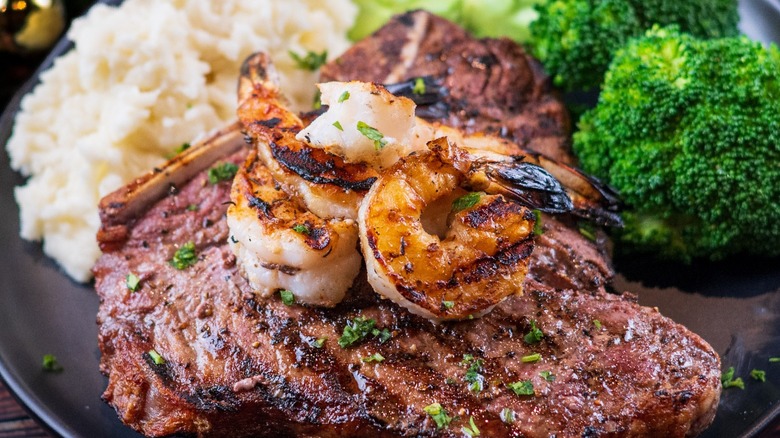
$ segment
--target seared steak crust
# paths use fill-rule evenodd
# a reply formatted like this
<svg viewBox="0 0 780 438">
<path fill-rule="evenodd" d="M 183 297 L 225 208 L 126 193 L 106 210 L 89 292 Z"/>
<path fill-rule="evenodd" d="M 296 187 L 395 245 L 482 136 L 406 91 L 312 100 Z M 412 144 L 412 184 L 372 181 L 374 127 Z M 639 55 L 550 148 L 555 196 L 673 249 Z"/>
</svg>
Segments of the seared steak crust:
<svg viewBox="0 0 780 438">
<path fill-rule="evenodd" d="M 524 296 L 509 298 L 485 317 L 471 321 L 436 324 L 413 315 L 373 293 L 362 274 L 345 301 L 332 310 L 283 305 L 279 299 L 261 300 L 241 277 L 226 242 L 229 236 L 224 218 L 230 183 L 208 184 L 205 171 L 154 204 L 129 227 L 128 238 L 120 248 L 105 253 L 95 267 L 96 286 L 101 302 L 98 320 L 103 372 L 110 378 L 103 398 L 116 409 L 123 421 L 143 434 L 159 436 L 177 433 L 207 435 L 254 436 L 314 435 L 321 436 L 457 436 L 472 416 L 484 436 L 684 436 L 697 433 L 711 421 L 720 391 L 719 358 L 701 338 L 651 309 L 638 306 L 631 297 L 606 294 L 601 289 L 561 290 L 529 281 Z M 358 316 L 373 318 L 380 329 L 387 328 L 393 336 L 383 344 L 374 335 L 352 347 L 342 348 L 337 343 L 348 320 Z M 192 240 L 199 256 L 196 265 L 179 271 L 168 263 L 177 249 Z M 466 354 L 482 360 L 483 389 L 475 393 L 464 380 L 468 368 L 461 364 Z M 423 407 L 438 401 L 455 420 L 446 428 L 439 429 Z M 506 385 L 523 380 L 532 381 L 534 395 L 517 395 Z M 529 343 L 524 340 L 534 324 L 544 333 L 539 342 Z M 137 292 L 129 290 L 124 279 L 131 272 L 141 279 Z M 506 425 L 499 416 L 504 408 L 514 410 L 516 422 Z M 385 358 L 381 363 L 363 361 L 376 352 Z M 539 362 L 523 362 L 522 357 L 540 353 Z M 246 153 L 241 150 L 229 159 L 239 164 Z M 158 365 L 150 355 L 152 349 L 166 360 Z"/>
<path fill-rule="evenodd" d="M 432 118 L 444 117 L 447 124 L 471 132 L 488 132 L 507 137 L 522 146 L 565 163 L 572 163 L 569 140 L 570 120 L 564 105 L 553 90 L 551 83 L 538 61 L 533 58 L 520 46 L 506 38 L 477 40 L 455 24 L 424 11 L 416 11 L 397 16 L 370 37 L 356 44 L 336 60 L 323 67 L 321 71 L 322 80 L 358 80 L 389 84 L 429 75 L 440 82 L 448 94 L 443 98 L 443 106 L 431 114 Z"/>
<path fill-rule="evenodd" d="M 688 436 L 697 434 L 712 421 L 720 392 L 719 357 L 701 338 L 653 310 L 638 306 L 631 295 L 610 295 L 604 289 L 612 274 L 601 236 L 596 243 L 582 236 L 574 218 L 545 216 L 521 297 L 510 297 L 480 320 L 437 324 L 415 316 L 372 292 L 362 272 L 343 302 L 332 310 L 284 304 L 278 298 L 260 299 L 241 276 L 226 242 L 230 238 L 225 218 L 231 183 L 209 184 L 204 169 L 194 177 L 166 179 L 153 190 L 156 200 L 138 195 L 145 179 L 107 198 L 100 211 L 105 232 L 98 235 L 105 252 L 94 269 L 101 304 L 98 317 L 102 372 L 110 378 L 103 397 L 127 424 L 145 435 L 311 436 L 460 436 L 472 417 L 484 437 L 633 436 Z M 449 91 L 447 123 L 464 127 L 472 117 L 475 129 L 492 128 L 548 155 L 571 161 L 565 139 L 569 122 L 536 64 L 521 49 L 504 40 L 475 41 L 455 26 L 419 11 L 400 17 L 323 70 L 326 77 L 394 82 L 428 73 L 446 82 Z M 393 336 L 385 342 L 373 335 L 344 349 L 337 343 L 347 323 L 359 316 L 375 320 L 377 329 L 387 329 Z M 169 263 L 176 250 L 193 241 L 199 261 L 180 271 Z M 453 421 L 440 429 L 424 407 L 439 402 Z M 508 385 L 527 380 L 533 385 L 533 395 L 516 395 Z M 141 278 L 136 292 L 128 289 L 125 279 L 130 272 Z M 127 208 L 127 197 L 146 201 L 145 209 Z M 222 159 L 241 164 L 247 153 L 242 150 Z M 501 412 L 514 412 L 515 423 L 502 422 Z M 483 362 L 468 379 L 468 369 L 477 359 Z M 385 359 L 380 362 L 363 360 L 378 352 Z M 525 337 L 536 327 L 541 330 L 541 338 Z M 165 359 L 155 361 L 152 350 Z M 459 55 L 445 55 L 445 47 Z"/>
</svg>

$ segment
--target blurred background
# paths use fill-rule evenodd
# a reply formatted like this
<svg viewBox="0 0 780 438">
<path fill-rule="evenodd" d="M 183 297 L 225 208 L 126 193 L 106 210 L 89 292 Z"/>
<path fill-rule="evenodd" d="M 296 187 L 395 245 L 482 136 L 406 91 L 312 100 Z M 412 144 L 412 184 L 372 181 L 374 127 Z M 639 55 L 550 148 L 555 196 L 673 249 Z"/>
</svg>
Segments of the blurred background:
<svg viewBox="0 0 780 438">
<path fill-rule="evenodd" d="M 49 50 L 68 27 L 73 18 L 81 16 L 95 0 L 0 0 L 0 109 L 4 108 L 13 94 L 32 74 L 45 57 Z"/>
<path fill-rule="evenodd" d="M 70 24 L 73 19 L 81 15 L 93 4 L 95 0 L 0 0 L 0 113 L 4 109 L 16 91 L 29 79 Z M 27 414 L 9 393 L 2 381 L 0 381 L 0 438 L 15 438 L 24 437 L 37 438 L 51 436 L 33 420 Z"/>
</svg>

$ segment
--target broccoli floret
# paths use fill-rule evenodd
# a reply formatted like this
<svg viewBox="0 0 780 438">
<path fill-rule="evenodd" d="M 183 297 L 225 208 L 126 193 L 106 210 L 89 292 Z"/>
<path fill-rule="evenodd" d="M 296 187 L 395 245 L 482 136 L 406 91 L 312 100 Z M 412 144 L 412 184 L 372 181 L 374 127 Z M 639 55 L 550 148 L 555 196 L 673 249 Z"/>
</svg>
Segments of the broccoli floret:
<svg viewBox="0 0 780 438">
<path fill-rule="evenodd" d="M 541 60 L 556 85 L 567 90 L 586 90 L 599 85 L 615 51 L 624 45 L 629 38 L 639 36 L 655 24 L 680 26 L 681 30 L 703 38 L 715 38 L 738 35 L 737 0 L 546 0 L 538 6 L 539 16 L 531 25 L 531 44 L 534 55 Z"/>
<path fill-rule="evenodd" d="M 602 178 L 619 191 L 628 207 L 624 216 L 625 228 L 618 233 L 624 247 L 657 252 L 664 256 L 686 261 L 701 257 L 716 259 L 735 253 L 780 255 L 780 50 L 774 45 L 767 48 L 744 37 L 703 40 L 679 32 L 677 28 L 652 28 L 646 36 L 634 39 L 617 52 L 606 76 L 597 106 L 582 116 L 573 146 L 584 169 Z"/>
</svg>

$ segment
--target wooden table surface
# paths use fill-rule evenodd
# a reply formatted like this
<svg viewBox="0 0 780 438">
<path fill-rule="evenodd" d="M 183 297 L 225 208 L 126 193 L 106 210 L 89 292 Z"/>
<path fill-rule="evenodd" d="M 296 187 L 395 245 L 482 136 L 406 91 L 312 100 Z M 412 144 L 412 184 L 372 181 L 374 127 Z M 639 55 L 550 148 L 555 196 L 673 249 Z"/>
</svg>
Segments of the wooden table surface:
<svg viewBox="0 0 780 438">
<path fill-rule="evenodd" d="M 37 437 L 49 437 L 50 435 L 33 420 L 19 404 L 15 400 L 8 391 L 4 384 L 0 380 L 0 438 Z"/>
</svg>

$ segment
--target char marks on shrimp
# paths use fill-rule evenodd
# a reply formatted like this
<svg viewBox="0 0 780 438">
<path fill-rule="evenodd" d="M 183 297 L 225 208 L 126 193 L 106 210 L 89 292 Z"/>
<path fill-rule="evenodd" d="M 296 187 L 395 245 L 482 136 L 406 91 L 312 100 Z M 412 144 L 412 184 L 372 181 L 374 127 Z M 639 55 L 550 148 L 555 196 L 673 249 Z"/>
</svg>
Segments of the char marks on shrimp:
<svg viewBox="0 0 780 438">
<path fill-rule="evenodd" d="M 578 232 L 578 218 L 544 216 L 524 283 L 525 295 L 508 297 L 481 319 L 436 324 L 374 294 L 362 272 L 342 303 L 330 309 L 286 304 L 279 298 L 262 298 L 245 279 L 228 244 L 227 210 L 230 193 L 229 183 L 207 184 L 204 171 L 170 192 L 144 198 L 148 204 L 129 215 L 114 214 L 113 226 L 125 225 L 124 239 L 111 239 L 95 268 L 96 288 L 101 300 L 98 318 L 102 370 L 110 379 L 103 397 L 127 424 L 145 435 L 260 436 L 459 436 L 471 417 L 483 436 L 691 436 L 700 432 L 712 421 L 720 392 L 720 364 L 717 354 L 701 338 L 652 309 L 638 306 L 632 296 L 607 294 L 605 286 L 612 274 L 599 234 L 592 241 Z M 469 94 L 483 90 L 469 85 L 475 74 L 497 68 L 484 58 L 486 48 L 512 44 L 505 40 L 475 41 L 451 24 L 418 12 L 395 19 L 358 49 L 324 70 L 347 75 L 350 64 L 358 75 L 365 64 L 361 49 L 376 47 L 375 55 L 394 51 L 393 37 L 403 46 L 407 30 L 431 30 L 418 35 L 414 67 L 424 74 L 424 59 L 429 58 L 431 73 L 443 74 L 439 62 L 443 47 L 457 41 L 458 65 L 446 77 L 453 94 L 466 99 L 476 122 L 490 125 L 495 102 Z M 526 82 L 503 80 L 491 83 L 489 95 L 520 94 L 514 99 L 541 102 L 537 110 L 562 107 L 560 102 L 530 85 L 547 83 L 531 62 L 526 64 L 532 74 Z M 180 271 L 168 263 L 176 250 L 192 240 L 197 262 Z M 560 124 L 538 143 L 529 139 L 523 146 L 551 146 L 568 158 L 564 142 L 550 141 L 565 124 Z M 438 403 L 453 422 L 440 429 L 425 408 Z M 137 291 L 130 291 L 124 281 L 129 272 L 141 278 Z M 547 127 L 544 116 L 532 117 L 530 107 L 515 113 Z M 277 126 L 285 126 L 284 113 L 270 114 L 259 108 L 264 116 L 254 120 L 281 119 Z M 222 159 L 240 165 L 250 151 L 244 150 Z M 513 45 L 501 56 L 525 58 L 523 50 Z M 466 123 L 470 115 L 456 112 L 444 122 Z M 163 357 L 164 366 L 149 360 L 151 350 Z M 514 413 L 515 423 L 502 420 L 505 410 Z"/>
<path fill-rule="evenodd" d="M 274 140 L 268 143 L 273 158 L 288 169 L 307 181 L 316 184 L 330 184 L 351 191 L 365 193 L 377 179 L 376 172 L 365 164 L 359 164 L 347 165 L 341 157 L 328 153 L 321 149 L 302 147 L 301 142 L 291 141 L 291 137 L 279 134 L 274 136 Z"/>
<path fill-rule="evenodd" d="M 701 338 L 649 308 L 639 307 L 630 296 L 617 296 L 594 290 L 556 290 L 548 285 L 527 283 L 525 296 L 508 298 L 483 317 L 469 321 L 435 324 L 379 297 L 361 276 L 344 301 L 332 309 L 285 305 L 280 299 L 262 299 L 242 277 L 227 242 L 229 235 L 225 220 L 219 219 L 206 229 L 200 227 L 204 219 L 225 216 L 230 185 L 207 186 L 203 173 L 153 205 L 130 228 L 129 238 L 121 248 L 105 253 L 96 267 L 96 287 L 101 299 L 99 327 L 102 369 L 110 379 L 103 397 L 128 425 L 147 435 L 194 434 L 218 436 L 460 436 L 460 428 L 472 415 L 484 437 L 579 435 L 592 430 L 618 434 L 681 437 L 698 432 L 709 423 L 717 403 L 720 373 L 718 357 Z M 384 342 L 372 334 L 343 349 L 338 342 L 348 323 L 359 317 L 374 320 L 377 330 L 387 329 L 391 337 Z M 194 237 L 199 260 L 192 267 L 179 271 L 167 263 L 176 249 Z M 439 430 L 423 408 L 437 401 L 452 417 L 467 412 L 445 429 Z M 472 391 L 463 362 L 468 354 L 482 361 L 483 389 Z M 534 395 L 517 395 L 505 385 L 530 380 Z M 129 291 L 124 283 L 128 271 L 142 278 L 137 292 Z M 505 407 L 524 420 L 508 426 L 499 416 Z M 154 365 L 146 358 L 151 349 L 165 359 L 165 366 Z M 536 326 L 542 334 L 531 344 L 523 340 Z M 540 353 L 540 361 L 526 364 L 519 358 Z M 380 362 L 363 361 L 376 353 L 385 358 Z M 185 209 L 191 203 L 202 206 L 197 212 Z M 573 283 L 588 283 L 590 279 L 569 279 Z M 571 256 L 560 247 L 559 258 Z M 240 164 L 243 153 L 230 159 Z M 196 312 L 207 306 L 212 312 Z"/>
<path fill-rule="evenodd" d="M 430 150 L 405 157 L 383 173 L 362 202 L 358 220 L 361 241 L 369 282 L 376 292 L 417 314 L 435 320 L 466 319 L 483 315 L 509 296 L 521 293 L 533 245 L 534 216 L 529 209 L 499 194 L 468 192 L 470 172 L 460 171 L 478 166 L 465 151 L 449 143 L 445 137 L 429 142 Z M 449 198 L 452 193 L 463 195 L 452 203 L 460 206 L 447 212 L 449 225 L 443 237 L 426 232 L 421 214 L 437 201 Z"/>
</svg>

